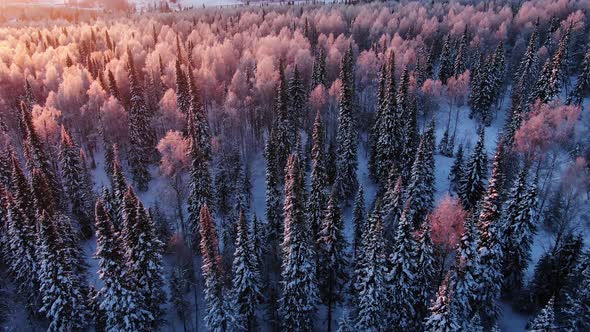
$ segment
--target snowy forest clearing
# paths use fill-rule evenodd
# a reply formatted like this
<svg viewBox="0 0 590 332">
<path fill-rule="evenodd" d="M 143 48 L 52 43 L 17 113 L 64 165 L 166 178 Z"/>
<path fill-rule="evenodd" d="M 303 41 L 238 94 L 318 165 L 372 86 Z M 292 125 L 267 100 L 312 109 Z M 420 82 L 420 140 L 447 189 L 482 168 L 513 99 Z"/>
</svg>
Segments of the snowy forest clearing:
<svg viewBox="0 0 590 332">
<path fill-rule="evenodd" d="M 588 2 L 537 0 L 518 3 L 500 0 L 489 3 L 466 1 L 443 3 L 294 4 L 257 7 L 203 8 L 173 12 L 162 6 L 137 8 L 145 13 L 74 11 L 56 7 L 49 13 L 18 13 L 18 18 L 1 17 L 0 40 L 0 292 L 0 327 L 7 330 L 186 331 L 584 331 L 590 328 L 590 253 L 587 241 L 590 230 L 590 115 L 590 31 Z"/>
</svg>

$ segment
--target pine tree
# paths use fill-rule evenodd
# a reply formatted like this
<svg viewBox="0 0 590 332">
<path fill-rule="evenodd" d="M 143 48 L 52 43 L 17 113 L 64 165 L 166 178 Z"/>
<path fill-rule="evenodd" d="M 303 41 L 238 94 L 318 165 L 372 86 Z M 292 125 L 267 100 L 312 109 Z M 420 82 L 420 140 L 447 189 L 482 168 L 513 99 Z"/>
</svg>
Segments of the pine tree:
<svg viewBox="0 0 590 332">
<path fill-rule="evenodd" d="M 558 329 L 555 323 L 555 319 L 554 298 L 552 297 L 546 305 L 532 321 L 526 331 L 533 332 L 548 332 L 557 331 Z"/>
<path fill-rule="evenodd" d="M 85 236 L 90 237 L 92 232 L 91 221 L 90 203 L 93 197 L 88 197 L 87 179 L 85 176 L 85 167 L 80 159 L 79 148 L 72 139 L 68 131 L 62 125 L 61 134 L 61 144 L 60 157 L 63 180 L 66 194 L 71 206 L 72 215 L 80 222 L 81 231 Z"/>
<path fill-rule="evenodd" d="M 96 224 L 97 248 L 95 256 L 99 261 L 99 267 L 98 274 L 103 283 L 103 287 L 99 291 L 97 295 L 100 309 L 105 313 L 105 331 L 136 331 L 143 327 L 148 319 L 148 312 L 140 306 L 142 299 L 142 294 L 136 290 L 133 279 L 126 275 L 124 267 L 124 257 L 123 246 L 118 235 L 113 227 L 113 221 L 105 209 L 103 203 L 100 199 L 96 205 Z"/>
<path fill-rule="evenodd" d="M 386 273 L 385 269 L 386 259 L 385 255 L 381 216 L 378 203 L 369 219 L 369 226 L 367 230 L 363 235 L 361 244 L 360 253 L 355 259 L 358 263 L 355 268 L 355 275 L 354 288 L 357 295 L 355 297 L 356 316 L 355 331 L 380 331 L 385 327 L 387 294 L 385 281 Z"/>
<path fill-rule="evenodd" d="M 502 270 L 503 250 L 502 246 L 503 242 L 502 236 L 505 228 L 500 218 L 502 203 L 501 190 L 502 190 L 505 178 L 503 172 L 503 142 L 500 142 L 494 157 L 492 175 L 489 182 L 486 194 L 482 202 L 482 207 L 478 222 L 480 237 L 478 252 L 478 266 L 476 274 L 476 280 L 480 286 L 478 297 L 479 304 L 477 308 L 480 314 L 484 326 L 492 326 L 499 315 L 499 311 L 496 301 L 499 299 L 502 280 Z"/>
<path fill-rule="evenodd" d="M 581 66 L 581 70 L 577 78 L 576 84 L 570 95 L 567 100 L 568 104 L 580 105 L 584 97 L 587 96 L 590 91 L 590 46 L 585 54 L 584 59 Z"/>
<path fill-rule="evenodd" d="M 202 268 L 205 281 L 205 291 L 206 315 L 204 318 L 207 328 L 213 331 L 223 331 L 226 329 L 227 321 L 223 300 L 223 274 L 221 260 L 219 253 L 217 235 L 215 229 L 215 225 L 208 208 L 205 203 L 201 208 L 200 214 L 201 228 L 200 226 L 201 236 L 200 248 L 203 259 L 203 264 Z"/>
<path fill-rule="evenodd" d="M 313 129 L 311 157 L 312 161 L 311 178 L 310 192 L 307 204 L 307 211 L 312 237 L 315 242 L 324 216 L 324 210 L 327 199 L 326 195 L 327 179 L 325 164 L 325 160 L 324 131 L 319 112 L 318 110 L 315 120 Z"/>
<path fill-rule="evenodd" d="M 363 234 L 368 231 L 365 212 L 365 205 L 364 190 L 361 184 L 357 193 L 354 206 L 353 215 L 354 237 L 354 247 L 353 253 L 356 258 L 357 254 L 361 247 L 362 243 Z"/>
<path fill-rule="evenodd" d="M 388 305 L 390 315 L 389 320 L 393 327 L 400 330 L 411 329 L 415 327 L 416 307 L 417 300 L 416 297 L 416 276 L 418 271 L 417 250 L 418 246 L 413 234 L 413 227 L 411 217 L 411 209 L 413 202 L 408 198 L 402 215 L 398 224 L 394 241 L 395 246 L 389 257 L 389 263 L 391 267 L 387 274 L 385 279 L 389 287 L 388 291 L 390 299 Z"/>
<path fill-rule="evenodd" d="M 233 309 L 232 316 L 233 329 L 237 331 L 253 331 L 256 327 L 256 316 L 255 312 L 258 301 L 261 296 L 259 271 L 257 269 L 256 255 L 251 244 L 252 239 L 249 238 L 245 214 L 241 209 L 237 224 L 237 235 L 236 239 L 233 266 L 233 279 L 230 300 Z"/>
<path fill-rule="evenodd" d="M 460 144 L 457 151 L 453 164 L 451 167 L 449 176 L 450 180 L 450 186 L 452 191 L 458 192 L 460 187 L 460 182 L 464 175 L 463 146 L 464 145 Z"/>
<path fill-rule="evenodd" d="M 87 324 L 86 319 L 88 315 L 85 298 L 79 286 L 75 281 L 74 273 L 68 263 L 70 258 L 65 250 L 57 232 L 55 224 L 48 213 L 43 211 L 40 213 L 38 243 L 35 254 L 39 262 L 38 276 L 40 283 L 39 290 L 42 301 L 41 313 L 42 311 L 49 321 L 48 331 L 59 331 L 82 330 Z"/>
<path fill-rule="evenodd" d="M 304 201 L 304 177 L 298 159 L 295 155 L 291 155 L 287 163 L 285 179 L 284 224 L 284 237 L 282 245 L 283 253 L 282 270 L 281 274 L 282 296 L 280 302 L 281 319 L 283 328 L 287 330 L 306 331 L 313 329 L 313 316 L 318 295 L 318 290 L 316 282 L 314 260 L 315 254 L 311 245 L 311 235 L 308 226 L 305 222 Z"/>
<path fill-rule="evenodd" d="M 151 119 L 144 100 L 144 95 L 138 79 L 131 52 L 128 48 L 127 52 L 129 77 L 131 96 L 131 105 L 129 111 L 129 163 L 131 167 L 132 179 L 140 191 L 146 191 L 151 177 L 148 166 L 152 160 L 155 153 L 155 134 L 150 123 Z"/>
<path fill-rule="evenodd" d="M 357 166 L 357 146 L 358 140 L 354 116 L 354 81 L 351 49 L 345 55 L 341 65 L 340 78 L 342 82 L 338 121 L 337 138 L 337 146 L 336 177 L 335 184 L 338 189 L 338 193 L 343 200 L 347 200 L 355 194 L 358 186 L 358 181 L 356 176 Z"/>
<path fill-rule="evenodd" d="M 464 169 L 464 173 L 459 183 L 458 195 L 465 209 L 472 210 L 477 204 L 482 197 L 485 191 L 484 182 L 487 176 L 487 157 L 484 148 L 484 128 L 479 128 L 479 137 L 473 152 Z"/>
<path fill-rule="evenodd" d="M 503 269 L 503 293 L 508 296 L 522 289 L 524 282 L 524 273 L 530 260 L 532 242 L 536 229 L 534 212 L 536 207 L 537 191 L 535 183 L 527 187 L 527 180 L 528 170 L 526 165 L 520 173 L 513 189 L 510 195 L 505 212 L 505 222 L 506 231 L 503 237 L 505 242 L 504 250 L 505 254 Z"/>
<path fill-rule="evenodd" d="M 333 316 L 333 312 L 335 305 L 343 300 L 343 292 L 345 284 L 348 279 L 347 271 L 348 265 L 348 259 L 346 251 L 347 244 L 343 234 L 343 225 L 340 208 L 338 205 L 338 198 L 335 192 L 333 191 L 328 202 L 325 215 L 319 232 L 317 241 L 318 245 L 318 283 L 320 291 L 320 297 L 327 308 L 327 330 L 331 331 Z"/>
</svg>

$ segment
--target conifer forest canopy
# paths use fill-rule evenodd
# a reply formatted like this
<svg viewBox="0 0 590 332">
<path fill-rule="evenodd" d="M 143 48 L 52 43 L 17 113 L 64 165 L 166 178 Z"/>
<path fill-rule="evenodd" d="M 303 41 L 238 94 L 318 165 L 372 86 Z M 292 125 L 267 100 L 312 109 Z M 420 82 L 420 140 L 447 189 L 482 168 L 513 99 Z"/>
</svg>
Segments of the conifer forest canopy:
<svg viewBox="0 0 590 332">
<path fill-rule="evenodd" d="M 186 331 L 326 331 L 331 332 L 590 331 L 590 0 L 309 1 L 161 0 L 11 0 L 0 3 L 0 331 Z"/>
</svg>

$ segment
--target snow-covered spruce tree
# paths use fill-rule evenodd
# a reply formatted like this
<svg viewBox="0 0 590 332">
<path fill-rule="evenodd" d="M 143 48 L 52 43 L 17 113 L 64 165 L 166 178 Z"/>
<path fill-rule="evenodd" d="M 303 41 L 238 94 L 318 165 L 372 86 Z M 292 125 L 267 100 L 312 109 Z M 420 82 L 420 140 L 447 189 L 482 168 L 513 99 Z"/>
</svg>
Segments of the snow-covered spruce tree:
<svg viewBox="0 0 590 332">
<path fill-rule="evenodd" d="M 533 312 L 537 310 L 552 297 L 559 296 L 566 283 L 567 278 L 575 268 L 580 256 L 583 245 L 583 241 L 580 235 L 570 234 L 562 234 L 557 240 L 551 251 L 543 255 L 537 263 L 535 267 L 533 276 L 528 286 L 529 290 L 526 300 L 529 301 L 523 309 Z"/>
<path fill-rule="evenodd" d="M 190 229 L 190 239 L 189 246 L 197 253 L 200 242 L 200 210 L 203 204 L 211 205 L 212 200 L 211 177 L 209 167 L 209 163 L 206 159 L 200 145 L 196 143 L 195 139 L 191 137 L 189 140 L 189 152 L 190 164 L 189 177 L 188 218 L 187 222 Z"/>
<path fill-rule="evenodd" d="M 293 125 L 290 120 L 289 107 L 288 83 L 285 76 L 283 63 L 281 60 L 279 71 L 279 80 L 277 85 L 274 108 L 274 117 L 271 131 L 269 137 L 269 141 L 273 141 L 274 149 L 272 156 L 275 160 L 275 166 L 279 179 L 284 173 L 285 166 L 289 155 L 295 143 L 295 133 Z"/>
<path fill-rule="evenodd" d="M 219 252 L 217 236 L 213 219 L 206 204 L 203 204 L 200 212 L 201 230 L 201 239 L 200 248 L 203 261 L 202 265 L 203 275 L 205 280 L 204 293 L 205 291 L 206 313 L 204 318 L 207 328 L 212 331 L 225 331 L 227 327 L 227 316 L 225 310 L 223 292 L 223 275 L 221 259 Z"/>
<path fill-rule="evenodd" d="M 515 81 L 521 79 L 525 78 L 529 78 L 531 74 L 534 70 L 538 59 L 537 60 L 538 55 L 537 54 L 539 28 L 540 27 L 536 26 L 529 38 L 528 44 L 524 54 L 523 54 L 516 71 L 514 77 Z"/>
<path fill-rule="evenodd" d="M 20 209 L 29 226 L 35 228 L 35 205 L 33 193 L 32 194 L 30 184 L 23 171 L 14 153 L 11 157 L 12 171 L 11 175 L 12 181 L 10 190 L 14 197 L 15 206 Z"/>
<path fill-rule="evenodd" d="M 490 74 L 492 75 L 491 79 L 492 88 L 491 86 L 492 96 L 492 102 L 497 104 L 500 100 L 502 93 L 504 82 L 505 76 L 506 76 L 505 57 L 504 47 L 501 41 L 496 48 L 493 54 L 492 59 L 491 70 Z"/>
<path fill-rule="evenodd" d="M 111 170 L 112 174 L 111 178 L 112 192 L 112 209 L 115 225 L 115 229 L 119 229 L 122 225 L 123 221 L 123 205 L 125 193 L 126 193 L 128 188 L 128 184 L 124 175 L 121 162 L 119 156 L 118 146 L 115 144 L 113 147 L 113 165 Z"/>
<path fill-rule="evenodd" d="M 459 75 L 463 73 L 467 69 L 466 56 L 467 58 L 468 37 L 468 33 L 467 26 L 465 26 L 465 29 L 462 35 L 460 40 L 459 45 L 454 61 L 454 73 L 455 79 Z"/>
<path fill-rule="evenodd" d="M 387 187 L 382 199 L 383 211 L 384 237 L 388 248 L 387 253 L 389 254 L 393 248 L 394 240 L 396 232 L 395 228 L 402 214 L 405 200 L 404 190 L 401 176 L 398 176 L 394 183 L 392 178 L 389 179 Z"/>
<path fill-rule="evenodd" d="M 370 331 L 374 332 L 381 331 L 386 325 L 386 319 L 387 289 L 385 283 L 386 264 L 385 245 L 383 238 L 381 214 L 378 202 L 375 208 L 371 214 L 367 231 L 363 234 L 362 243 L 359 254 L 355 258 L 356 262 L 355 271 L 354 289 L 356 294 L 355 299 L 356 318 L 354 327 L 356 331 Z"/>
<path fill-rule="evenodd" d="M 260 283 L 261 279 L 257 267 L 256 257 L 248 235 L 248 230 L 246 222 L 246 218 L 242 209 L 239 215 L 237 226 L 237 233 L 235 247 L 233 266 L 232 265 L 233 273 L 232 289 L 230 293 L 230 299 L 232 311 L 231 315 L 232 325 L 232 330 L 239 331 L 253 331 L 257 328 L 256 321 L 256 308 L 261 295 Z"/>
<path fill-rule="evenodd" d="M 401 157 L 398 159 L 401 159 L 399 168 L 399 172 L 403 179 L 404 183 L 408 183 L 410 177 L 412 165 L 415 160 L 416 152 L 420 138 L 418 130 L 417 115 L 417 106 L 415 98 L 412 101 L 409 94 L 409 89 L 410 81 L 408 69 L 406 68 L 403 73 L 398 92 L 398 112 L 399 126 L 403 129 L 401 137 L 400 147 L 398 152 Z"/>
<path fill-rule="evenodd" d="M 453 61 L 451 51 L 451 36 L 447 35 L 444 42 L 442 51 L 440 57 L 439 80 L 444 84 L 446 84 L 448 79 L 454 75 Z"/>
<path fill-rule="evenodd" d="M 454 279 L 456 278 L 455 271 L 451 270 L 447 274 L 446 278 L 440 286 L 436 295 L 436 297 L 429 309 L 429 314 L 424 323 L 424 331 L 429 332 L 446 332 L 461 331 L 461 318 L 458 316 L 455 304 L 455 297 L 453 285 L 455 283 Z"/>
<path fill-rule="evenodd" d="M 434 286 L 437 282 L 437 274 L 438 270 L 436 260 L 433 243 L 431 237 L 431 230 L 429 222 L 424 222 L 418 234 L 416 258 L 417 262 L 416 286 L 417 306 L 416 319 L 421 321 L 426 317 L 429 305 L 431 301 L 433 294 L 436 290 Z"/>
<path fill-rule="evenodd" d="M 345 285 L 348 280 L 348 256 L 346 251 L 347 243 L 343 233 L 343 224 L 337 194 L 332 190 L 326 209 L 326 213 L 319 231 L 317 242 L 318 246 L 318 284 L 320 292 L 320 297 L 322 301 L 327 307 L 327 327 L 328 331 L 332 330 L 333 313 L 336 305 L 343 300 L 344 291 Z"/>
<path fill-rule="evenodd" d="M 379 181 L 378 170 L 378 162 L 379 158 L 378 151 L 379 146 L 378 145 L 379 139 L 382 134 L 381 131 L 383 124 L 384 112 L 385 114 L 387 106 L 386 91 L 386 82 L 387 74 L 386 67 L 383 63 L 381 67 L 378 85 L 376 110 L 373 121 L 373 124 L 370 135 L 370 149 L 368 165 L 369 172 L 373 179 Z"/>
<path fill-rule="evenodd" d="M 25 103 L 21 103 L 21 116 L 25 131 L 24 152 L 27 168 L 31 172 L 35 169 L 39 169 L 50 184 L 51 191 L 51 195 L 55 201 L 56 206 L 60 206 L 61 200 L 61 187 L 57 179 L 53 165 L 49 159 L 45 145 L 42 142 L 33 124 L 31 111 L 27 109 Z"/>
<path fill-rule="evenodd" d="M 355 258 L 361 247 L 363 234 L 368 230 L 366 219 L 365 204 L 364 191 L 362 185 L 360 185 L 356 196 L 355 201 L 353 212 L 354 239 L 354 246 L 353 251 Z"/>
<path fill-rule="evenodd" d="M 464 145 L 460 144 L 457 150 L 453 164 L 451 167 L 449 176 L 450 182 L 450 189 L 454 191 L 454 192 L 458 192 L 460 187 L 460 182 L 463 177 L 464 173 L 464 163 L 463 146 Z"/>
<path fill-rule="evenodd" d="M 418 271 L 417 251 L 418 245 L 414 237 L 413 231 L 413 227 L 411 219 L 413 202 L 408 198 L 402 215 L 398 224 L 394 241 L 395 245 L 393 250 L 389 257 L 389 263 L 391 268 L 386 274 L 385 279 L 388 286 L 389 302 L 387 305 L 388 313 L 388 322 L 395 330 L 403 330 L 416 328 L 419 323 L 415 321 L 416 314 L 417 294 L 417 282 L 416 278 Z"/>
<path fill-rule="evenodd" d="M 316 55 L 312 70 L 311 85 L 311 89 L 315 88 L 316 86 L 322 84 L 326 88 L 328 84 L 327 80 L 326 61 L 326 55 L 324 49 L 320 47 Z"/>
<path fill-rule="evenodd" d="M 205 159 L 210 163 L 212 159 L 211 144 L 211 136 L 207 114 L 204 107 L 200 90 L 194 78 L 191 66 L 189 64 L 188 75 L 190 99 L 190 105 L 187 117 L 188 130 L 189 136 L 193 138 L 199 145 Z"/>
<path fill-rule="evenodd" d="M 307 204 L 307 217 L 309 221 L 312 238 L 315 241 L 323 219 L 325 206 L 327 199 L 326 189 L 327 185 L 327 178 L 325 166 L 325 155 L 324 132 L 319 110 L 316 115 L 313 127 L 312 139 L 311 164 L 312 162 L 310 192 Z"/>
<path fill-rule="evenodd" d="M 41 211 L 39 219 L 39 230 L 35 255 L 39 262 L 38 278 L 40 282 L 39 289 L 42 304 L 41 311 L 49 321 L 48 331 L 62 331 L 83 330 L 87 324 L 88 315 L 84 293 L 76 281 L 76 277 L 69 263 L 70 257 L 64 248 L 53 219 L 47 212 Z"/>
<path fill-rule="evenodd" d="M 555 323 L 555 318 L 554 297 L 552 297 L 542 310 L 538 313 L 530 323 L 526 330 L 529 332 L 548 332 L 557 331 L 558 329 Z"/>
<path fill-rule="evenodd" d="M 276 156 L 276 142 L 272 133 L 265 147 L 266 169 L 265 181 L 266 187 L 265 195 L 266 203 L 265 213 L 266 217 L 266 227 L 267 245 L 269 250 L 270 258 L 269 265 L 273 271 L 278 271 L 280 266 L 279 246 L 282 238 L 283 222 L 282 208 L 281 206 L 282 196 L 280 188 L 280 182 L 279 173 Z"/>
<path fill-rule="evenodd" d="M 262 289 L 264 285 L 263 283 L 264 279 L 263 270 L 267 267 L 263 265 L 263 260 L 266 248 L 264 244 L 266 239 L 262 222 L 258 218 L 255 213 L 252 218 L 252 222 L 249 231 L 249 237 L 252 255 L 254 256 L 254 261 L 253 261 L 255 269 L 259 272 L 260 282 L 260 288 Z"/>
<path fill-rule="evenodd" d="M 494 157 L 492 173 L 485 196 L 482 202 L 482 206 L 478 221 L 478 225 L 480 236 L 478 251 L 476 279 L 479 285 L 478 296 L 478 305 L 476 309 L 480 315 L 484 326 L 489 327 L 493 326 L 499 314 L 499 309 L 496 302 L 499 299 L 502 282 L 503 243 L 504 221 L 500 219 L 501 214 L 502 202 L 501 192 L 505 178 L 502 171 L 503 151 L 503 142 L 500 142 Z"/>
<path fill-rule="evenodd" d="M 295 126 L 291 129 L 296 135 L 301 127 L 302 128 L 304 117 L 305 106 L 306 98 L 306 93 L 304 87 L 302 78 L 299 70 L 296 64 L 292 76 L 290 79 L 288 87 L 289 99 L 289 110 L 290 121 L 293 126 Z"/>
<path fill-rule="evenodd" d="M 177 106 L 179 111 L 184 114 L 188 114 L 190 106 L 191 100 L 187 78 L 182 68 L 182 63 L 179 57 L 175 63 L 176 74 L 175 89 L 177 102 Z"/>
<path fill-rule="evenodd" d="M 340 78 L 342 82 L 340 97 L 337 134 L 337 149 L 336 176 L 335 185 L 338 189 L 338 193 L 343 201 L 350 199 L 356 192 L 358 187 L 358 181 L 356 176 L 357 166 L 357 148 L 358 140 L 354 112 L 354 81 L 351 48 L 343 58 L 340 73 Z"/>
<path fill-rule="evenodd" d="M 375 149 L 374 153 L 375 171 L 374 176 L 381 185 L 385 186 L 388 178 L 392 171 L 392 167 L 399 166 L 394 163 L 397 152 L 399 148 L 399 141 L 402 133 L 398 125 L 397 114 L 397 97 L 395 77 L 395 54 L 391 52 L 389 58 L 389 68 L 383 65 L 380 79 L 379 92 L 378 112 L 376 116 L 373 132 Z"/>
<path fill-rule="evenodd" d="M 568 54 L 568 46 L 571 28 L 568 28 L 561 38 L 558 48 L 552 58 L 548 58 L 543 67 L 542 71 L 535 84 L 532 91 L 530 102 L 534 102 L 539 99 L 542 103 L 546 103 L 552 100 L 559 95 L 564 79 L 563 75 L 566 75 L 566 66 Z"/>
<path fill-rule="evenodd" d="M 170 286 L 170 303 L 178 318 L 182 321 L 184 330 L 187 330 L 187 320 L 190 315 L 189 301 L 187 300 L 186 295 L 190 287 L 191 278 L 190 273 L 190 269 L 185 269 L 182 265 L 176 264 L 172 269 L 169 281 Z"/>
<path fill-rule="evenodd" d="M 478 75 L 476 81 L 477 85 L 473 85 L 472 91 L 474 95 L 472 99 L 472 108 L 470 116 L 474 116 L 486 126 L 491 124 L 492 117 L 491 108 L 493 103 L 495 80 L 496 80 L 494 68 L 494 58 L 491 53 L 484 61 L 478 63 Z"/>
<path fill-rule="evenodd" d="M 7 254 L 6 258 L 9 272 L 16 285 L 19 294 L 25 301 L 28 311 L 34 315 L 38 309 L 38 296 L 37 292 L 38 288 L 38 264 L 35 254 L 35 226 L 18 206 L 18 204 L 10 193 L 6 191 L 5 195 L 7 215 L 6 236 L 5 250 Z"/>
<path fill-rule="evenodd" d="M 91 222 L 91 202 L 94 198 L 86 196 L 88 193 L 85 187 L 87 180 L 84 175 L 85 171 L 85 167 L 80 159 L 79 149 L 77 145 L 72 139 L 69 133 L 63 125 L 61 131 L 60 158 L 63 181 L 67 198 L 70 202 L 72 215 L 75 217 L 80 225 L 80 230 L 85 237 L 91 237 L 92 233 Z"/>
<path fill-rule="evenodd" d="M 6 189 L 10 188 L 12 180 L 11 176 L 12 168 L 11 160 L 13 153 L 12 146 L 8 146 L 8 147 L 0 149 L 0 182 Z M 0 127 L 4 126 L 0 123 Z"/>
<path fill-rule="evenodd" d="M 140 84 L 135 67 L 133 57 L 130 50 L 127 48 L 128 72 L 131 98 L 128 119 L 129 117 L 129 150 L 128 159 L 131 170 L 132 178 L 137 187 L 141 191 L 147 191 L 151 176 L 148 170 L 148 166 L 153 159 L 155 154 L 155 148 L 156 138 L 151 123 L 151 117 L 146 106 L 144 99 L 144 93 Z"/>
<path fill-rule="evenodd" d="M 477 261 L 477 257 L 478 253 L 477 248 L 479 239 L 478 232 L 475 222 L 478 215 L 473 214 L 464 221 L 464 230 L 461 236 L 459 244 L 454 268 L 456 271 L 457 277 L 454 286 L 454 295 L 456 300 L 457 314 L 463 327 L 468 327 L 469 321 L 474 314 L 473 310 L 477 303 L 478 284 L 476 283 Z M 479 314 L 475 313 L 475 315 L 479 318 Z"/>
<path fill-rule="evenodd" d="M 484 194 L 485 190 L 484 182 L 487 177 L 487 156 L 484 147 L 484 128 L 479 128 L 479 137 L 471 156 L 464 168 L 464 173 L 459 183 L 458 195 L 463 205 L 466 210 L 472 210 L 477 204 Z"/>
<path fill-rule="evenodd" d="M 423 135 L 419 145 L 411 171 L 411 177 L 405 192 L 406 199 L 412 202 L 411 210 L 408 210 L 409 214 L 406 216 L 415 228 L 419 228 L 427 215 L 432 210 L 434 203 L 434 161 L 433 157 L 434 141 L 434 126 L 432 123 Z"/>
<path fill-rule="evenodd" d="M 124 224 L 126 228 L 123 233 L 123 239 L 125 247 L 125 264 L 127 268 L 127 273 L 132 276 L 137 281 L 142 300 L 139 304 L 148 314 L 148 318 L 146 327 L 150 329 L 157 329 L 162 325 L 164 318 L 164 312 L 162 306 L 165 302 L 166 295 L 164 292 L 164 287 L 162 260 L 163 245 L 158 238 L 153 220 L 148 215 L 146 210 L 138 198 L 135 208 L 135 214 L 128 214 L 126 217 L 128 218 Z M 136 220 L 128 220 L 133 217 Z"/>
<path fill-rule="evenodd" d="M 509 296 L 516 293 L 521 290 L 524 284 L 524 273 L 530 260 L 532 242 L 536 229 L 536 222 L 534 214 L 537 204 L 537 193 L 536 184 L 527 185 L 528 167 L 525 165 L 522 169 L 511 192 L 504 214 L 506 231 L 503 237 L 504 242 L 503 283 L 502 291 L 505 296 Z"/>
<path fill-rule="evenodd" d="M 136 280 L 126 274 L 124 258 L 123 245 L 113 226 L 113 221 L 105 209 L 103 202 L 99 200 L 95 208 L 97 247 L 95 256 L 99 261 L 98 275 L 103 284 L 97 295 L 100 309 L 105 313 L 105 331 L 136 331 L 146 327 L 149 313 L 140 305 L 142 301 L 142 294 L 138 292 L 135 284 Z"/>
<path fill-rule="evenodd" d="M 590 46 L 586 52 L 584 58 L 581 68 L 580 72 L 577 78 L 576 84 L 570 95 L 567 100 L 568 104 L 580 105 L 584 97 L 587 96 L 590 91 Z"/>
<path fill-rule="evenodd" d="M 566 298 L 558 315 L 558 320 L 562 326 L 567 327 L 574 331 L 578 328 L 582 330 L 590 328 L 590 251 L 588 250 L 581 254 L 577 264 L 573 271 L 570 275 L 566 286 L 560 298 Z"/>
<path fill-rule="evenodd" d="M 303 173 L 296 155 L 291 155 L 287 163 L 285 179 L 285 198 L 283 210 L 284 216 L 284 235 L 282 245 L 283 256 L 281 276 L 282 292 L 280 302 L 281 324 L 285 330 L 298 331 L 308 331 L 313 329 L 313 318 L 318 296 L 318 291 L 316 280 L 315 254 L 313 250 L 310 231 L 305 221 L 304 200 L 305 191 Z"/>
</svg>

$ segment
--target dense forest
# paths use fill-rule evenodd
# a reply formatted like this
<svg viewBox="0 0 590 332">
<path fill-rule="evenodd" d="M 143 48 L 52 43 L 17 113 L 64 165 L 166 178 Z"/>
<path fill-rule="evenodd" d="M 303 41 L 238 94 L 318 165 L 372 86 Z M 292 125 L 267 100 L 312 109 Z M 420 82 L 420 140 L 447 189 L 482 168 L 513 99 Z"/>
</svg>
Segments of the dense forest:
<svg viewBox="0 0 590 332">
<path fill-rule="evenodd" d="M 0 329 L 8 331 L 506 331 L 590 331 L 590 115 L 590 2 L 582 0 L 403 1 L 394 2 L 261 4 L 176 10 L 169 6 L 152 6 L 140 12 L 55 7 L 46 12 L 34 10 L 0 18 Z"/>
</svg>

